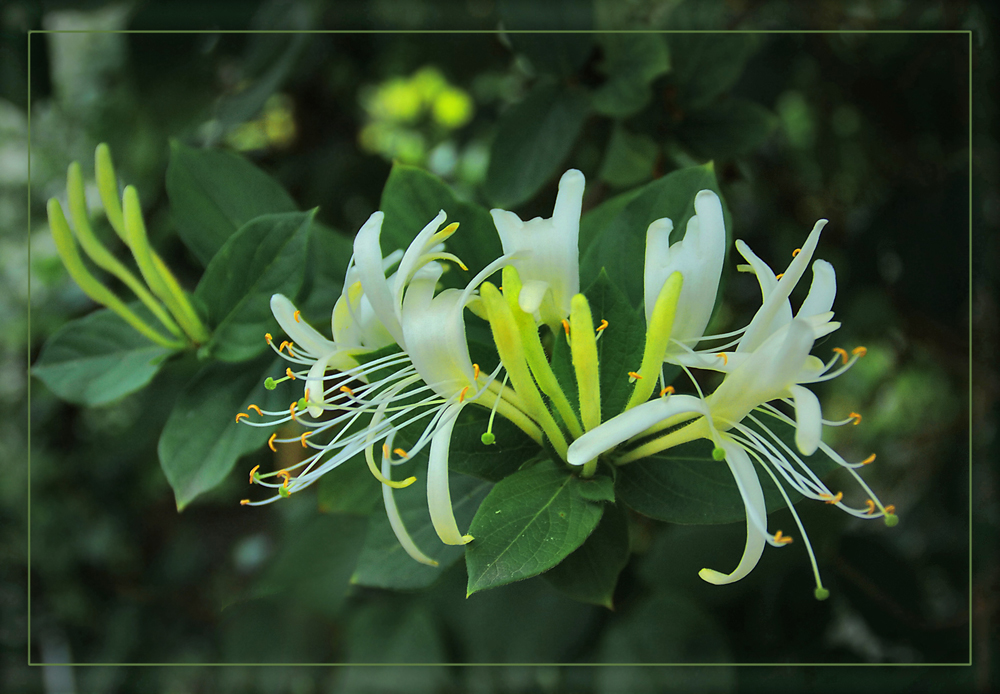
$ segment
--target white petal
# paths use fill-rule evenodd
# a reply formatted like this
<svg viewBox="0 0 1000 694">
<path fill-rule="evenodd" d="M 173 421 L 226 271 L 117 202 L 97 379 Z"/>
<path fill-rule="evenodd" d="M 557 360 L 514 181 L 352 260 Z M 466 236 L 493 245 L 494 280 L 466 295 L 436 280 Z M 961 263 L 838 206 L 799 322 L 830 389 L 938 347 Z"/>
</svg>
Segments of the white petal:
<svg viewBox="0 0 1000 694">
<path fill-rule="evenodd" d="M 724 439 L 721 444 L 726 452 L 726 460 L 738 487 L 745 506 L 747 535 L 744 552 L 738 565 L 733 572 L 726 574 L 707 568 L 702 569 L 698 575 L 704 580 L 717 586 L 735 582 L 749 574 L 759 561 L 766 543 L 766 508 L 760 483 L 749 456 L 739 445 Z"/>
<path fill-rule="evenodd" d="M 394 305 L 399 306 L 406 286 L 417 271 L 422 267 L 421 258 L 429 251 L 427 247 L 431 239 L 447 218 L 445 211 L 441 209 L 438 214 L 421 230 L 409 245 L 400 261 L 393 289 L 395 293 L 394 300 Z"/>
<path fill-rule="evenodd" d="M 647 228 L 644 264 L 644 297 L 647 322 L 651 317 L 656 300 L 668 276 L 670 252 L 669 238 L 673 228 L 672 220 L 668 218 L 661 218 L 651 223 Z"/>
<path fill-rule="evenodd" d="M 380 212 L 375 212 L 361 228 L 354 240 L 354 259 L 358 277 L 362 284 L 364 291 L 376 315 L 397 343 L 402 345 L 402 332 L 397 315 L 392 292 L 385 276 L 381 248 L 379 242 L 381 226 L 384 215 Z"/>
<path fill-rule="evenodd" d="M 393 489 L 387 485 L 381 483 L 384 504 L 391 527 L 400 544 L 410 557 L 423 564 L 437 566 L 438 562 L 430 558 L 418 548 L 406 529 L 393 498 Z M 381 469 L 382 475 L 387 479 L 391 479 L 391 466 L 387 458 L 383 458 Z"/>
<path fill-rule="evenodd" d="M 518 298 L 518 302 L 521 310 L 529 314 L 533 315 L 538 311 L 541 304 L 550 288 L 549 283 L 542 280 L 529 280 L 523 284 Z"/>
<path fill-rule="evenodd" d="M 464 403 L 449 406 L 433 436 L 430 447 L 427 480 L 427 494 L 429 511 L 433 526 L 442 542 L 451 545 L 463 545 L 467 542 L 457 525 L 450 497 L 448 461 L 450 441 L 455 423 Z"/>
<path fill-rule="evenodd" d="M 283 295 L 275 294 L 271 296 L 270 305 L 273 315 L 281 327 L 295 345 L 315 358 L 327 353 L 337 350 L 337 345 L 324 337 L 301 318 L 297 321 L 295 317 L 296 309 L 292 302 Z"/>
<path fill-rule="evenodd" d="M 795 405 L 796 425 L 795 443 L 801 453 L 807 456 L 812 455 L 818 447 L 821 440 L 822 426 L 822 416 L 820 403 L 816 395 L 806 388 L 799 385 L 794 385 L 789 388 L 794 398 Z"/>
<path fill-rule="evenodd" d="M 698 398 L 686 395 L 673 395 L 666 398 L 661 398 L 644 403 L 616 416 L 584 434 L 570 445 L 567 456 L 567 462 L 572 465 L 582 465 L 665 419 L 684 412 L 708 413 L 703 402 Z"/>
<path fill-rule="evenodd" d="M 582 209 L 582 200 L 585 187 L 585 178 L 583 173 L 576 169 L 569 169 L 561 176 L 558 186 L 558 191 L 554 207 L 552 219 L 559 226 L 574 226 L 578 228 Z"/>
<path fill-rule="evenodd" d="M 830 312 L 836 295 L 836 277 L 834 268 L 829 262 L 820 259 L 815 261 L 812 266 L 813 277 L 809 292 L 796 316 L 801 318 L 805 318 Z"/>
</svg>

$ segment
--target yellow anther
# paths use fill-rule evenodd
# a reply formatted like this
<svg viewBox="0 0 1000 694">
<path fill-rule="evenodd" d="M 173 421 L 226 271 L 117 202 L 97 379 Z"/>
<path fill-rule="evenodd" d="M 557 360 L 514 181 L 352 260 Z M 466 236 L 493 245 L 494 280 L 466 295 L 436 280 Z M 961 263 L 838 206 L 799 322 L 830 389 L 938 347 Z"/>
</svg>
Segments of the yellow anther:
<svg viewBox="0 0 1000 694">
<path fill-rule="evenodd" d="M 340 391 L 346 393 L 349 397 L 354 397 L 354 394 L 352 389 L 351 389 L 345 385 L 346 386 L 341 386 L 339 389 Z"/>
<path fill-rule="evenodd" d="M 467 392 L 470 388 L 470 386 L 465 386 L 460 393 L 459 401 L 460 403 L 464 401 L 465 396 Z"/>
<path fill-rule="evenodd" d="M 869 499 L 866 502 L 867 509 L 866 514 L 871 515 L 875 510 L 876 506 L 873 500 Z"/>
<path fill-rule="evenodd" d="M 275 475 L 283 480 L 282 486 L 287 489 L 289 481 L 291 476 L 289 472 L 283 469 L 278 471 Z"/>
<path fill-rule="evenodd" d="M 840 503 L 843 497 L 843 492 L 837 492 L 836 495 L 832 496 L 825 494 L 821 495 L 821 498 L 828 504 L 835 504 Z"/>
<path fill-rule="evenodd" d="M 643 376 L 638 373 L 634 371 L 630 371 L 629 370 L 628 375 L 634 382 L 634 380 L 638 380 L 643 378 Z"/>
<path fill-rule="evenodd" d="M 780 280 L 783 277 L 784 273 L 778 273 L 775 278 L 776 280 Z"/>
<path fill-rule="evenodd" d="M 479 365 L 474 363 L 473 366 L 474 374 L 474 376 L 473 381 L 478 380 L 480 373 L 480 369 Z"/>
<path fill-rule="evenodd" d="M 255 480 L 255 475 L 260 466 L 256 465 L 257 466 L 254 466 L 250 472 L 249 477 L 249 482 L 250 484 L 254 484 Z"/>
<path fill-rule="evenodd" d="M 397 449 L 393 449 L 393 452 L 400 457 L 404 459 L 408 459 L 408 457 L 409 457 L 407 452 L 400 448 L 395 448 Z"/>
<path fill-rule="evenodd" d="M 862 421 L 862 415 L 856 412 L 852 412 L 848 415 L 849 418 L 854 420 L 852 424 L 857 425 Z"/>
<path fill-rule="evenodd" d="M 801 248 L 797 248 L 793 250 L 792 255 L 793 258 L 797 256 L 801 251 Z"/>
<path fill-rule="evenodd" d="M 669 386 L 664 387 L 660 392 L 660 398 L 668 394 L 674 394 L 675 390 L 673 386 Z"/>
<path fill-rule="evenodd" d="M 276 431 L 275 433 L 272 433 L 272 434 L 268 440 L 268 446 L 273 452 L 277 452 L 275 447 L 274 445 L 274 441 L 277 435 Z"/>
<path fill-rule="evenodd" d="M 301 310 L 297 310 L 293 313 L 293 317 L 296 322 L 301 322 L 300 319 Z"/>
<path fill-rule="evenodd" d="M 728 365 L 728 356 L 724 353 L 718 353 L 713 356 L 716 356 L 722 359 L 724 364 L 724 365 Z"/>
<path fill-rule="evenodd" d="M 300 437 L 300 441 L 303 448 L 307 448 L 306 437 L 310 435 L 311 435 L 312 431 L 305 431 Z"/>
<path fill-rule="evenodd" d="M 468 267 L 461 261 L 456 259 L 459 265 L 463 271 L 468 271 Z"/>
<path fill-rule="evenodd" d="M 289 342 L 288 345 L 288 354 L 293 357 L 296 356 L 293 351 L 292 348 L 294 343 Z"/>
<path fill-rule="evenodd" d="M 895 512 L 896 508 L 895 506 L 890 504 L 891 505 L 887 505 L 884 507 L 884 511 L 888 516 L 888 514 L 892 514 Z"/>
<path fill-rule="evenodd" d="M 261 410 L 258 406 L 254 404 L 250 404 L 247 409 L 256 411 L 256 412 L 259 416 L 263 416 L 263 414 Z"/>
<path fill-rule="evenodd" d="M 870 464 L 875 461 L 876 457 L 876 454 L 872 454 L 860 463 L 863 465 L 867 465 Z"/>
<path fill-rule="evenodd" d="M 599 333 L 608 327 L 609 324 L 607 320 L 603 319 L 602 318 L 600 325 L 596 328 L 595 333 Z"/>
<path fill-rule="evenodd" d="M 290 351 L 291 347 L 291 344 L 293 344 L 286 340 L 281 343 L 278 349 L 280 353 L 284 348 L 288 347 Z"/>
<path fill-rule="evenodd" d="M 243 506 L 247 505 L 250 503 L 250 499 L 243 499 L 241 500 L 240 501 L 240 505 Z"/>
<path fill-rule="evenodd" d="M 286 376 L 291 379 L 293 380 L 297 380 L 296 377 L 289 367 L 287 368 L 286 369 Z"/>
<path fill-rule="evenodd" d="M 856 354 L 859 358 L 865 356 L 867 352 L 867 348 L 863 346 L 858 346 L 852 350 L 852 354 Z"/>
<path fill-rule="evenodd" d="M 271 334 L 269 333 L 265 333 L 265 339 L 267 343 L 267 344 L 271 344 L 273 339 Z"/>
<path fill-rule="evenodd" d="M 297 401 L 291 403 L 289 410 L 292 421 L 297 421 L 296 415 Z"/>
<path fill-rule="evenodd" d="M 844 364 L 848 363 L 848 355 L 847 351 L 843 348 L 835 347 L 832 351 L 841 356 Z"/>
<path fill-rule="evenodd" d="M 570 334 L 570 325 L 568 321 L 569 320 L 563 319 L 561 322 L 564 329 L 564 331 L 567 337 L 568 338 Z"/>
<path fill-rule="evenodd" d="M 390 449 L 389 448 L 387 444 L 383 444 L 382 450 L 383 454 L 383 458 L 387 459 L 391 459 Z"/>
<path fill-rule="evenodd" d="M 249 418 L 249 415 L 245 413 L 241 412 L 236 415 L 235 420 L 238 423 L 241 417 L 245 417 Z"/>
<path fill-rule="evenodd" d="M 780 530 L 777 530 L 773 538 L 776 543 L 783 544 L 788 544 L 793 542 L 793 538 L 789 536 L 784 536 Z"/>
<path fill-rule="evenodd" d="M 305 388 L 304 391 L 304 400 L 308 402 L 309 402 L 309 398 L 310 392 L 309 388 Z"/>
</svg>

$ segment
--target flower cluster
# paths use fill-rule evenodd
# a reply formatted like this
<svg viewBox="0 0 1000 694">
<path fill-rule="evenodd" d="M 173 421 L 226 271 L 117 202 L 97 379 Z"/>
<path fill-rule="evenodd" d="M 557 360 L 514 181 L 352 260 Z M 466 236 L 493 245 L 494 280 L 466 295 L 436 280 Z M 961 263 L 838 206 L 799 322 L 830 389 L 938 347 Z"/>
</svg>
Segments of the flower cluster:
<svg viewBox="0 0 1000 694">
<path fill-rule="evenodd" d="M 702 568 L 701 578 L 716 585 L 739 580 L 753 569 L 767 544 L 781 548 L 793 539 L 769 528 L 760 474 L 767 474 L 781 492 L 805 540 L 816 578 L 816 597 L 826 597 L 813 552 L 786 488 L 861 518 L 883 518 L 889 526 L 897 520 L 892 506 L 884 506 L 855 471 L 875 457 L 852 464 L 821 441 L 822 428 L 860 422 L 857 413 L 839 421 L 824 420 L 819 401 L 806 385 L 838 377 L 865 353 L 861 346 L 850 354 L 839 347 L 827 363 L 810 354 L 816 341 L 838 329 L 832 310 L 837 282 L 831 263 L 813 259 L 826 220 L 817 223 L 783 273 L 777 275 L 740 240 L 735 245 L 747 263 L 738 269 L 755 274 L 763 296 L 760 308 L 745 328 L 716 336 L 705 334 L 717 296 L 727 245 L 722 205 L 716 193 L 704 189 L 694 198 L 694 212 L 680 241 L 674 239 L 671 219 L 657 219 L 647 228 L 644 276 L 646 335 L 641 366 L 628 374 L 634 390 L 622 413 L 602 412 L 597 344 L 609 321 L 595 325 L 587 299 L 580 293 L 578 236 L 584 185 L 583 173 L 571 169 L 562 176 L 552 218 L 523 221 L 511 211 L 491 211 L 504 252 L 460 289 L 437 289 L 446 262 L 466 266 L 444 246 L 459 224 L 445 225 L 444 210 L 418 233 L 408 248 L 383 257 L 379 240 L 383 214 L 376 211 L 357 234 L 341 297 L 332 310 L 332 341 L 307 324 L 286 296 L 272 296 L 271 311 L 290 340 L 270 347 L 291 363 L 284 379 L 302 382 L 302 397 L 286 410 L 238 414 L 237 421 L 253 426 L 280 427 L 267 442 L 299 444 L 310 452 L 296 465 L 267 474 L 253 469 L 249 480 L 273 491 L 273 496 L 246 505 L 267 504 L 309 486 L 327 472 L 361 454 L 382 486 L 386 512 L 401 544 L 416 561 L 435 564 L 411 539 L 393 501 L 393 491 L 416 481 L 393 479 L 392 468 L 429 446 L 426 486 L 431 521 L 442 542 L 458 546 L 474 540 L 458 527 L 449 497 L 448 462 L 452 429 L 465 406 L 479 406 L 506 418 L 584 477 L 592 477 L 600 464 L 621 466 L 700 438 L 713 442 L 715 460 L 728 464 L 745 506 L 747 538 L 743 557 L 731 573 Z M 850 471 L 867 497 L 861 508 L 847 505 L 841 492 L 833 493 L 802 459 L 818 451 Z M 579 406 L 575 410 L 554 372 L 542 339 L 549 331 L 565 331 L 575 374 Z M 471 361 L 466 334 L 466 308 L 489 322 L 500 364 L 489 373 Z M 678 365 L 692 382 L 694 394 L 679 394 L 663 380 L 663 364 Z M 806 298 L 794 314 L 788 297 L 812 262 L 812 283 Z M 721 372 L 724 376 L 715 391 L 706 396 L 692 373 L 696 369 Z M 795 429 L 793 446 L 771 430 L 768 423 Z M 408 450 L 395 446 L 398 434 L 413 427 Z M 487 280 L 501 272 L 500 288 Z M 492 432 L 485 432 L 482 443 L 493 444 Z"/>
</svg>

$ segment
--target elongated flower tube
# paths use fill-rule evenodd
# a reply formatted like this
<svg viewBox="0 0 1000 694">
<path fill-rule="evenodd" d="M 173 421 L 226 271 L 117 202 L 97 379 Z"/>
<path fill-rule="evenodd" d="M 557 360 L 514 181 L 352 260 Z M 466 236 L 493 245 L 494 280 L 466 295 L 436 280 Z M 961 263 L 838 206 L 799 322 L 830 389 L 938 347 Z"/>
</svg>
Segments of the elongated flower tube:
<svg viewBox="0 0 1000 694">
<path fill-rule="evenodd" d="M 815 329 L 807 318 L 795 318 L 777 330 L 736 368 L 729 372 L 717 390 L 705 399 L 684 395 L 672 395 L 637 406 L 590 431 L 570 445 L 567 462 L 578 466 L 623 444 L 644 441 L 637 446 L 619 453 L 613 462 L 621 465 L 693 440 L 706 439 L 714 443 L 716 460 L 726 459 L 745 505 L 748 539 L 738 567 L 728 574 L 704 568 L 699 576 L 714 584 L 732 583 L 745 576 L 756 566 L 765 545 L 781 546 L 792 541 L 779 531 L 772 534 L 768 531 L 763 497 L 753 460 L 776 482 L 804 537 L 816 579 L 816 596 L 821 599 L 829 595 L 821 581 L 811 545 L 782 482 L 806 497 L 837 505 L 844 511 L 861 518 L 884 517 L 887 526 L 897 522 L 892 507 L 884 506 L 854 470 L 869 461 L 850 464 L 817 438 L 822 424 L 838 425 L 857 420 L 830 422 L 823 420 L 814 396 L 798 384 L 804 374 L 816 378 L 809 353 L 815 340 Z M 869 497 L 864 510 L 842 503 L 843 493 L 832 493 L 798 454 L 809 455 L 818 449 L 850 472 Z M 795 427 L 797 452 L 789 447 L 754 414 L 754 410 Z M 797 419 L 793 421 L 767 402 L 778 399 L 794 405 Z M 649 442 L 649 436 L 670 426 L 672 431 Z"/>
<path fill-rule="evenodd" d="M 505 254 L 512 255 L 511 263 L 517 270 L 523 284 L 517 301 L 522 310 L 535 316 L 536 320 L 554 326 L 570 314 L 570 301 L 579 291 L 579 257 L 578 238 L 585 179 L 580 171 L 572 169 L 565 172 L 559 182 L 558 192 L 552 217 L 547 219 L 535 218 L 525 222 L 512 212 L 496 209 L 490 210 Z"/>
</svg>

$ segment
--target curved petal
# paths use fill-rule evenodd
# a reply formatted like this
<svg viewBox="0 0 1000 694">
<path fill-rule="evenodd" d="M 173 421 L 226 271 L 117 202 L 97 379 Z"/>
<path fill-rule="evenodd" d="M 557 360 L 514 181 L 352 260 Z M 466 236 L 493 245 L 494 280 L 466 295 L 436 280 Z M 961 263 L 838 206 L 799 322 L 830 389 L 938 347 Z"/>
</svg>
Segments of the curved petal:
<svg viewBox="0 0 1000 694">
<path fill-rule="evenodd" d="M 270 308 L 276 320 L 295 345 L 315 358 L 337 350 L 337 345 L 324 337 L 302 319 L 295 319 L 296 309 L 293 303 L 282 294 L 273 294 L 270 301 Z"/>
<path fill-rule="evenodd" d="M 408 555 L 415 560 L 423 564 L 431 566 L 437 566 L 438 562 L 424 554 L 416 545 L 406 528 L 393 497 L 393 490 L 389 485 L 381 484 L 383 501 L 391 527 L 397 539 Z M 381 473 L 387 479 L 391 479 L 391 465 L 388 459 L 382 458 Z M 370 455 L 370 448 L 366 453 Z"/>
<path fill-rule="evenodd" d="M 820 403 L 816 395 L 806 388 L 799 385 L 794 385 L 789 388 L 795 403 L 796 426 L 795 443 L 801 453 L 807 456 L 812 455 L 818 447 L 821 440 L 822 426 L 822 415 Z"/>
<path fill-rule="evenodd" d="M 427 482 L 427 494 L 429 511 L 432 523 L 439 537 L 443 543 L 451 545 L 464 545 L 473 538 L 460 532 L 456 522 L 450 496 L 448 460 L 451 435 L 456 421 L 465 403 L 457 403 L 448 407 L 436 429 L 430 445 Z"/>
<path fill-rule="evenodd" d="M 381 226 L 384 216 L 382 212 L 374 212 L 360 230 L 354 240 L 354 259 L 356 272 L 364 291 L 375 313 L 396 342 L 402 346 L 402 333 L 393 299 L 393 295 L 383 269 L 383 259 L 379 242 Z"/>
<path fill-rule="evenodd" d="M 567 462 L 571 465 L 583 465 L 608 450 L 620 444 L 663 420 L 678 414 L 689 412 L 707 414 L 707 410 L 703 402 L 697 397 L 685 395 L 673 395 L 667 398 L 661 398 L 644 403 L 612 418 L 587 432 L 568 447 Z"/>
<path fill-rule="evenodd" d="M 550 287 L 548 283 L 542 280 L 529 280 L 522 285 L 522 288 L 518 296 L 518 302 L 521 310 L 530 315 L 534 315 L 539 309 Z"/>
<path fill-rule="evenodd" d="M 737 567 L 729 575 L 709 568 L 702 568 L 698 575 L 707 582 L 717 585 L 729 584 L 739 580 L 749 574 L 759 561 L 766 543 L 766 508 L 760 483 L 749 457 L 744 449 L 737 444 L 724 438 L 721 443 L 726 453 L 726 461 L 733 475 L 745 506 L 747 535 L 744 552 Z"/>
<path fill-rule="evenodd" d="M 834 268 L 830 263 L 819 258 L 812 265 L 813 277 L 808 294 L 796 315 L 800 318 L 806 318 L 830 312 L 836 295 L 836 276 Z"/>
</svg>

